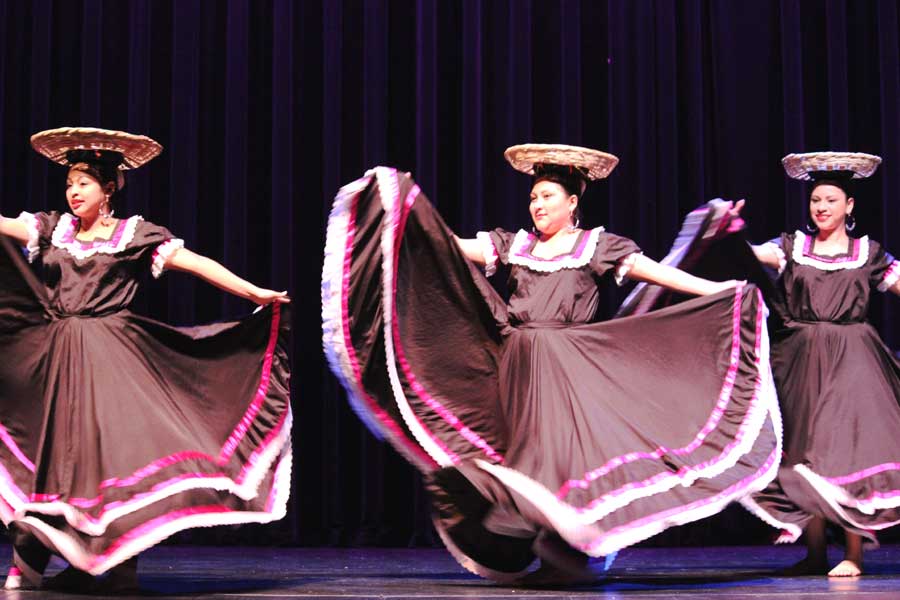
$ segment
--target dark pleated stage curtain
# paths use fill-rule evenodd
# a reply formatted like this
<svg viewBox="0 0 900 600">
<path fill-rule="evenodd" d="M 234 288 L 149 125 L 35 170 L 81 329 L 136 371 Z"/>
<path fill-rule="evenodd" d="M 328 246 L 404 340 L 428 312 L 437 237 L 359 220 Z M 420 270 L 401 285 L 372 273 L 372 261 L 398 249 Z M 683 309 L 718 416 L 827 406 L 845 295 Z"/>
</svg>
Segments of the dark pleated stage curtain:
<svg viewBox="0 0 900 600">
<path fill-rule="evenodd" d="M 189 534 L 183 540 L 321 544 L 413 544 L 434 542 L 418 474 L 365 430 L 348 406 L 322 355 L 319 284 L 325 224 L 334 191 L 372 165 L 387 164 L 410 171 L 453 228 L 463 236 L 483 228 L 528 226 L 528 181 L 501 160 L 504 147 L 531 140 L 590 145 L 618 154 L 622 162 L 608 181 L 593 187 L 584 200 L 585 221 L 634 238 L 653 258 L 663 256 L 687 211 L 710 197 L 746 198 L 751 237 L 761 242 L 805 223 L 807 188 L 785 178 L 778 159 L 788 152 L 834 149 L 874 152 L 885 157 L 878 174 L 857 186 L 859 232 L 869 234 L 900 254 L 900 8 L 896 1 L 502 0 L 0 0 L 0 212 L 64 208 L 64 171 L 37 156 L 27 144 L 31 132 L 66 125 L 101 126 L 148 134 L 166 146 L 163 156 L 129 178 L 121 211 L 164 224 L 198 250 L 262 285 L 290 289 L 295 302 L 293 351 L 296 466 L 291 517 L 277 526 Z M 252 307 L 188 277 L 175 274 L 147 287 L 137 309 L 176 324 L 238 316 Z M 718 543 L 764 541 L 768 531 L 737 511 L 666 534 L 661 543 Z M 885 298 L 873 307 L 872 317 L 891 346 L 900 348 L 900 304 Z M 608 309 L 619 296 L 608 293 Z"/>
</svg>

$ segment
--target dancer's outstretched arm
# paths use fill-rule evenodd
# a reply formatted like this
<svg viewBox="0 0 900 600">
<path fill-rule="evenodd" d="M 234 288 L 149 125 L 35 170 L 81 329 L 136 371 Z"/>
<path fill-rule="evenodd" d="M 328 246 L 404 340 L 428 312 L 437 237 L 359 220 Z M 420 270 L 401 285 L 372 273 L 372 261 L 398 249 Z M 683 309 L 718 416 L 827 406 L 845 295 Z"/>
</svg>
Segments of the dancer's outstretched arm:
<svg viewBox="0 0 900 600">
<path fill-rule="evenodd" d="M 757 259 L 763 264 L 774 269 L 779 269 L 781 257 L 777 253 L 775 249 L 769 244 L 763 245 L 750 245 Z M 740 212 L 746 203 L 743 199 L 733 204 L 729 212 L 733 219 L 740 219 Z"/>
<path fill-rule="evenodd" d="M 780 258 L 774 249 L 769 245 L 750 245 L 757 259 L 763 264 L 774 269 L 780 269 Z"/>
<path fill-rule="evenodd" d="M 467 239 L 459 238 L 458 236 L 454 235 L 457 244 L 464 255 L 472 262 L 480 266 L 486 265 L 481 242 L 477 239 L 473 238 Z"/>
<path fill-rule="evenodd" d="M 181 247 L 169 257 L 165 264 L 165 268 L 190 273 L 223 290 L 261 305 L 269 304 L 273 302 L 284 303 L 291 302 L 286 291 L 278 292 L 258 287 L 239 277 L 219 263 L 213 260 Z"/>
<path fill-rule="evenodd" d="M 29 235 L 27 228 L 24 223 L 18 220 L 5 217 L 0 214 L 0 234 L 11 237 L 23 245 L 28 243 Z"/>
<path fill-rule="evenodd" d="M 630 269 L 627 274 L 628 278 L 655 284 L 683 293 L 697 295 L 710 295 L 724 290 L 733 288 L 739 283 L 735 280 L 716 282 L 694 276 L 674 267 L 663 265 L 641 254 L 634 253 L 623 260 Z"/>
<path fill-rule="evenodd" d="M 737 281 L 715 282 L 699 278 L 677 269 L 660 264 L 640 254 L 634 254 L 624 259 L 629 262 L 630 270 L 628 274 L 629 278 L 657 284 L 680 292 L 697 295 L 704 295 L 716 293 L 722 290 L 735 287 Z M 455 237 L 457 243 L 464 255 L 475 264 L 484 265 L 485 261 L 480 241 L 476 239 L 463 239 Z"/>
</svg>

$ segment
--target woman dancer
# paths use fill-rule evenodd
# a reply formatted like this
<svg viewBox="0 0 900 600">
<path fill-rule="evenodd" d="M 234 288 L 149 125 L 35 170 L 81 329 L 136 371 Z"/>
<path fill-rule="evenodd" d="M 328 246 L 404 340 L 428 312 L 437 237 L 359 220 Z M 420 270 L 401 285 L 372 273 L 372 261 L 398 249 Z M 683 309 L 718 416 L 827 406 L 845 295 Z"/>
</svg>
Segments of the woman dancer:
<svg viewBox="0 0 900 600">
<path fill-rule="evenodd" d="M 23 213 L 16 219 L 0 218 L 0 232 L 22 244 L 30 261 L 40 259 L 42 280 L 37 280 L 23 260 L 22 253 L 0 236 L 0 380 L 0 515 L 11 531 L 15 552 L 6 587 L 38 587 L 51 552 L 63 556 L 72 566 L 46 584 L 52 588 L 117 591 L 136 588 L 136 554 L 184 528 L 275 520 L 283 516 L 289 487 L 290 445 L 289 367 L 285 352 L 288 334 L 287 295 L 251 285 L 212 260 L 190 252 L 170 232 L 137 216 L 114 218 L 113 204 L 124 183 L 123 170 L 141 166 L 159 154 L 161 146 L 147 137 L 91 128 L 65 128 L 37 133 L 31 143 L 39 153 L 68 167 L 66 198 L 70 212 Z M 241 321 L 191 328 L 174 328 L 129 312 L 143 271 L 158 277 L 168 268 L 185 271 L 267 308 Z M 113 572 L 99 584 L 91 576 Z"/>
<path fill-rule="evenodd" d="M 862 537 L 875 541 L 874 531 L 900 523 L 900 365 L 867 319 L 871 291 L 900 293 L 900 264 L 876 240 L 850 237 L 856 223 L 853 213 L 855 202 L 849 191 L 850 179 L 870 176 L 881 162 L 880 157 L 858 153 L 826 152 L 788 155 L 782 160 L 789 177 L 811 181 L 808 232 L 787 233 L 753 250 L 760 261 L 780 271 L 779 286 L 785 298 L 788 317 L 785 328 L 773 339 L 772 363 L 785 422 L 785 458 L 777 480 L 746 504 L 783 531 L 782 541 L 794 541 L 804 532 L 809 555 L 787 572 L 797 574 L 828 574 L 833 577 L 862 575 Z M 829 571 L 826 557 L 825 522 L 841 527 L 846 535 L 845 559 Z"/>
<path fill-rule="evenodd" d="M 409 177 L 381 167 L 339 191 L 330 217 L 322 288 L 325 351 L 362 419 L 428 475 L 438 531 L 455 557 L 471 571 L 502 581 L 522 577 L 537 553 L 545 564 L 575 579 L 587 577 L 586 556 L 604 556 L 673 526 L 713 514 L 735 498 L 763 488 L 775 474 L 780 453 L 778 408 L 769 374 L 764 307 L 754 287 L 698 279 L 645 258 L 632 241 L 597 228 L 580 229 L 576 210 L 587 180 L 606 177 L 618 159 L 591 149 L 549 145 L 525 145 L 508 149 L 505 156 L 514 167 L 535 176 L 529 206 L 535 231 L 481 233 L 472 241 L 454 237 Z M 639 318 L 595 322 L 599 291 L 613 277 L 653 281 L 700 298 Z M 473 263 L 485 266 L 489 276 L 500 264 L 510 266 L 508 304 L 498 297 Z"/>
<path fill-rule="evenodd" d="M 748 277 L 766 287 L 769 306 L 779 315 L 773 330 L 772 364 L 784 416 L 785 432 L 785 457 L 777 479 L 763 492 L 741 500 L 744 506 L 783 532 L 778 541 L 792 542 L 805 533 L 809 555 L 785 573 L 854 576 L 862 574 L 862 536 L 874 540 L 874 532 L 900 522 L 900 483 L 897 468 L 900 463 L 900 446 L 893 442 L 900 422 L 898 364 L 866 319 L 872 290 L 900 292 L 900 264 L 877 243 L 866 236 L 855 239 L 848 234 L 855 229 L 854 199 L 849 192 L 850 179 L 870 176 L 881 162 L 880 157 L 859 153 L 825 152 L 787 155 L 782 161 L 790 177 L 811 181 L 808 230 L 785 234 L 766 244 L 751 247 L 738 236 L 717 236 L 730 228 L 743 205 L 714 202 L 692 213 L 667 260 L 695 273 Z M 666 305 L 667 299 L 651 286 L 639 285 L 621 310 L 621 314 L 640 314 L 652 306 Z M 844 530 L 847 542 L 845 559 L 829 572 L 826 557 L 825 525 L 830 522 Z M 777 287 L 768 286 L 760 262 L 779 271 Z M 697 215 L 716 212 L 716 219 L 700 219 Z"/>
</svg>

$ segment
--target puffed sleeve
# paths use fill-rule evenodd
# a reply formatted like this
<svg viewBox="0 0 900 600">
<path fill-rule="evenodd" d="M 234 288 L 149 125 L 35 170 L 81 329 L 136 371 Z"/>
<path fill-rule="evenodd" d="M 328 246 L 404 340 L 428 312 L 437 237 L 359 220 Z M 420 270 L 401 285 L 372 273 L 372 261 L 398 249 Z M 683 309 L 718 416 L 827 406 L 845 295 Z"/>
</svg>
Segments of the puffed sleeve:
<svg viewBox="0 0 900 600">
<path fill-rule="evenodd" d="M 481 231 L 476 234 L 476 239 L 480 242 L 482 252 L 485 262 L 485 272 L 488 277 L 492 276 L 496 271 L 498 261 L 504 265 L 508 264 L 508 257 L 510 248 L 515 235 L 501 228 L 497 228 L 489 232 Z"/>
<path fill-rule="evenodd" d="M 605 275 L 609 270 L 615 269 L 614 275 L 617 285 L 622 285 L 633 265 L 637 255 L 641 254 L 641 250 L 635 242 L 628 238 L 605 232 L 600 232 L 597 243 L 590 265 L 593 272 L 600 276 Z"/>
<path fill-rule="evenodd" d="M 29 213 L 24 211 L 19 214 L 16 220 L 24 224 L 28 232 L 28 238 L 25 248 L 27 252 L 27 257 L 29 262 L 33 262 L 51 243 L 53 233 L 60 219 L 60 213 L 56 211 L 48 212 Z"/>
<path fill-rule="evenodd" d="M 879 244 L 871 242 L 874 252 L 870 252 L 870 257 L 869 264 L 871 265 L 870 278 L 870 284 L 882 292 L 886 292 L 900 280 L 900 261 L 897 260 Z"/>
<path fill-rule="evenodd" d="M 760 246 L 774 252 L 778 259 L 778 273 L 781 274 L 784 270 L 787 264 L 787 256 L 791 253 L 793 240 L 790 234 L 784 234 L 766 242 Z"/>
<path fill-rule="evenodd" d="M 152 276 L 157 279 L 165 272 L 166 263 L 175 251 L 184 247 L 184 241 L 174 235 L 166 228 L 147 221 L 140 221 L 135 232 L 134 245 L 143 249 L 144 253 L 150 256 L 150 267 Z"/>
</svg>

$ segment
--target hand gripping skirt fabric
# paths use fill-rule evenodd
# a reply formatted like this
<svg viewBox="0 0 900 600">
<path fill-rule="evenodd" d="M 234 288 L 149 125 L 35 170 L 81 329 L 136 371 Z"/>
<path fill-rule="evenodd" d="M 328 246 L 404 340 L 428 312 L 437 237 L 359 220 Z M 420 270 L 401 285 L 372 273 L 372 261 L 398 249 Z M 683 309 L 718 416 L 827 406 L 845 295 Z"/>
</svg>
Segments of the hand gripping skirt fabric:
<svg viewBox="0 0 900 600">
<path fill-rule="evenodd" d="M 747 286 L 641 316 L 573 326 L 511 327 L 505 305 L 482 274 L 461 255 L 450 231 L 410 177 L 388 168 L 377 168 L 339 191 L 329 220 L 322 288 L 324 348 L 360 419 L 426 474 L 437 528 L 452 554 L 471 571 L 502 581 L 520 575 L 534 559 L 532 544 L 543 535 L 559 536 L 573 548 L 593 556 L 608 555 L 670 527 L 712 515 L 732 501 L 763 488 L 776 474 L 780 453 L 780 418 L 769 369 L 765 307 L 756 288 Z"/>
<path fill-rule="evenodd" d="M 213 525 L 268 522 L 283 517 L 290 488 L 291 459 L 288 343 L 289 315 L 276 304 L 240 321 L 193 328 L 175 328 L 123 311 L 100 317 L 61 317 L 48 310 L 42 287 L 9 240 L 0 236 L 0 481 L 0 517 L 13 532 L 19 557 L 30 563 L 20 550 L 37 546 L 63 556 L 73 567 L 98 575 L 180 530 Z"/>
</svg>

